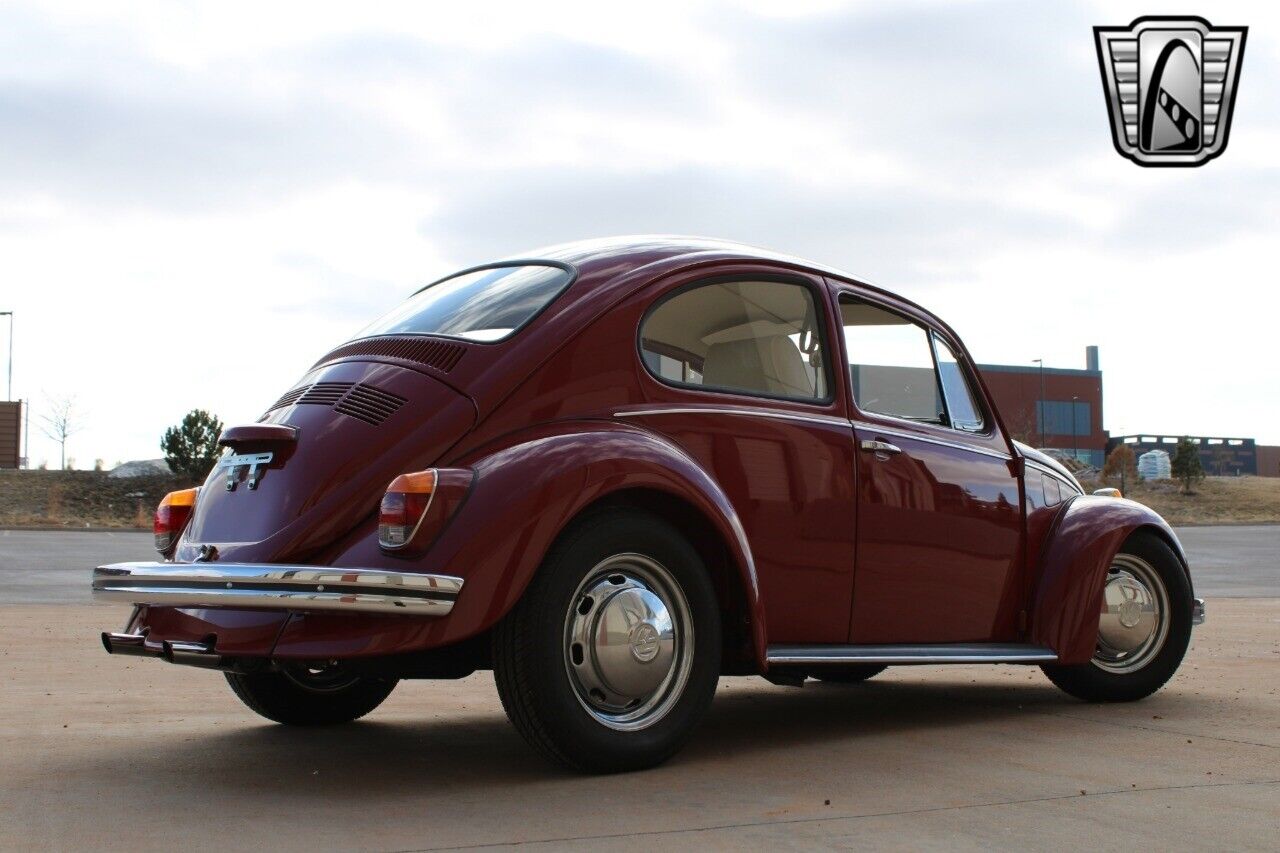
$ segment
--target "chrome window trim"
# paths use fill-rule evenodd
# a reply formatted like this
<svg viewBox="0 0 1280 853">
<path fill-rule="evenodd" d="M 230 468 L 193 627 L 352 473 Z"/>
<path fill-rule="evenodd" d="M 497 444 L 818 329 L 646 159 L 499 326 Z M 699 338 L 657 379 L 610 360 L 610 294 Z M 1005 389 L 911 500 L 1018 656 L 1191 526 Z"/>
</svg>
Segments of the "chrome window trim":
<svg viewBox="0 0 1280 853">
<path fill-rule="evenodd" d="M 851 421 L 841 417 L 821 415 L 814 415 L 755 408 L 708 405 L 702 406 L 667 407 L 620 410 L 613 412 L 614 419 L 650 415 L 677 414 L 726 414 L 762 417 L 862 429 L 893 437 L 919 441 L 988 456 L 1006 461 L 1013 457 L 998 451 L 901 430 L 885 428 L 878 424 L 862 421 Z"/>
<path fill-rule="evenodd" d="M 901 439 L 914 440 L 988 456 L 1002 460 L 1007 461 L 1014 457 L 995 450 L 940 438 L 892 428 L 886 428 L 876 423 L 858 420 L 852 423 L 855 428 Z"/>
<path fill-rule="evenodd" d="M 297 565 L 232 563 L 190 563 L 130 562 L 97 567 L 92 574 L 92 592 L 95 598 L 145 605 L 184 607 L 222 607 L 405 614 L 440 616 L 449 614 L 464 582 L 462 578 L 449 575 L 400 572 L 355 568 Z"/>
<path fill-rule="evenodd" d="M 621 418 L 651 415 L 680 414 L 727 414 L 745 416 L 751 416 L 838 426 L 846 428 L 851 427 L 852 423 L 843 417 L 787 412 L 768 409 L 714 405 L 699 406 L 645 408 L 614 411 L 612 417 Z"/>
</svg>

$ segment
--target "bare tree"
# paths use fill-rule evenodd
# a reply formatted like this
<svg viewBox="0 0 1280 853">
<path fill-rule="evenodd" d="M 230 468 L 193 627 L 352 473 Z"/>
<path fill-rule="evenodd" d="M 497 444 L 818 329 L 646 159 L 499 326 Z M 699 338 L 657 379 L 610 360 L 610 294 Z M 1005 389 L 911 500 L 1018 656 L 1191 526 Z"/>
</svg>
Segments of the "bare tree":
<svg viewBox="0 0 1280 853">
<path fill-rule="evenodd" d="M 42 432 L 51 439 L 59 443 L 61 452 L 60 467 L 65 470 L 66 466 L 66 443 L 68 438 L 82 429 L 83 425 L 80 421 L 80 414 L 76 409 L 74 397 L 50 398 L 49 413 L 41 416 L 42 423 L 41 428 Z"/>
</svg>

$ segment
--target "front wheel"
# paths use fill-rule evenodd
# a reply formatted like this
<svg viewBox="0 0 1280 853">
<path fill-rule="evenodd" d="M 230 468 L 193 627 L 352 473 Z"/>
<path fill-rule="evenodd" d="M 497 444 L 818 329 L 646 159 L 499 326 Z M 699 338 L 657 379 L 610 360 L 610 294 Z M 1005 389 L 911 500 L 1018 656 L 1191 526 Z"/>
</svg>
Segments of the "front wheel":
<svg viewBox="0 0 1280 853">
<path fill-rule="evenodd" d="M 1179 559 L 1164 541 L 1153 535 L 1139 531 L 1128 540 L 1114 558 L 1106 576 L 1102 593 L 1102 609 L 1094 655 L 1088 663 L 1076 665 L 1045 665 L 1041 668 L 1053 683 L 1069 694 L 1086 701 L 1134 701 L 1154 693 L 1172 677 L 1184 656 L 1190 640 L 1193 602 L 1189 579 Z"/>
<path fill-rule="evenodd" d="M 504 709 L 517 730 L 537 750 L 558 763 L 593 772 L 612 772 L 645 768 L 663 762 L 682 745 L 711 703 L 719 675 L 721 639 L 718 599 L 700 557 L 678 531 L 660 518 L 637 512 L 611 510 L 593 515 L 575 525 L 553 548 L 520 601 L 493 632 L 493 661 L 495 680 Z"/>
<path fill-rule="evenodd" d="M 346 723 L 368 714 L 384 701 L 397 684 L 396 680 L 370 677 L 352 672 L 338 661 L 312 664 L 285 664 L 277 671 L 257 673 L 226 673 L 226 678 L 236 696 L 253 711 L 270 720 L 289 725 L 307 726 Z"/>
</svg>

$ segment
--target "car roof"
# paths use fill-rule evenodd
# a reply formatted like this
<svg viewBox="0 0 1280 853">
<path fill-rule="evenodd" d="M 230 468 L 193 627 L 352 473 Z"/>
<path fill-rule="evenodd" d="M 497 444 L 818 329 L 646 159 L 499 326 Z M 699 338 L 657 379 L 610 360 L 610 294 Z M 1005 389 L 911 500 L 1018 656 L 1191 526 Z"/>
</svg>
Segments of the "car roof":
<svg viewBox="0 0 1280 853">
<path fill-rule="evenodd" d="M 585 278 L 606 271 L 616 275 L 659 261 L 678 259 L 699 260 L 759 260 L 779 262 L 849 278 L 847 274 L 803 259 L 742 243 L 722 239 L 675 235 L 627 235 L 569 242 L 539 248 L 514 256 L 519 259 L 539 259 L 560 261 L 575 266 Z"/>
<path fill-rule="evenodd" d="M 761 261 L 785 266 L 835 278 L 889 298 L 902 305 L 909 306 L 941 328 L 950 329 L 943 321 L 929 310 L 895 292 L 873 284 L 842 270 L 783 253 L 724 239 L 690 236 L 657 234 L 616 236 L 562 243 L 536 249 L 498 261 L 491 265 L 523 261 L 549 260 L 569 264 L 578 270 L 578 282 L 571 290 L 574 300 L 582 299 L 590 292 L 650 265 L 662 267 L 654 274 L 663 274 L 688 265 L 721 261 Z M 640 288 L 652 280 L 644 276 L 636 276 L 630 282 L 631 287 Z"/>
</svg>

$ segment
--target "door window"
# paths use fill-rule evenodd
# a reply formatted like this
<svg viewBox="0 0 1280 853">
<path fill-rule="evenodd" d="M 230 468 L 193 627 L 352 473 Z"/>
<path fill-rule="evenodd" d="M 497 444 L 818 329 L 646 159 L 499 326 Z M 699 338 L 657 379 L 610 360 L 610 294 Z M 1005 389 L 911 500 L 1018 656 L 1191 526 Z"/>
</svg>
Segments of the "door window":
<svg viewBox="0 0 1280 853">
<path fill-rule="evenodd" d="M 849 362 L 848 368 L 856 404 L 862 411 L 926 422 L 945 423 L 946 413 L 935 367 L 930 337 L 924 328 L 899 315 L 860 301 L 841 297 L 840 308 Z"/>
<path fill-rule="evenodd" d="M 680 291 L 658 304 L 641 322 L 640 345 L 644 363 L 653 376 L 670 384 L 813 402 L 829 400 L 829 373 L 825 357 L 819 315 L 811 289 L 796 283 L 771 281 L 711 282 Z"/>
<path fill-rule="evenodd" d="M 951 427 L 968 431 L 979 432 L 983 429 L 983 419 L 975 397 L 958 360 L 950 346 L 938 336 L 934 335 L 938 368 Z"/>
</svg>

